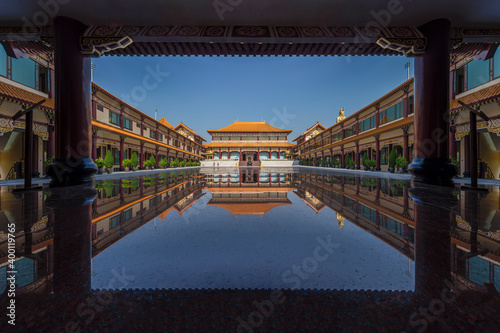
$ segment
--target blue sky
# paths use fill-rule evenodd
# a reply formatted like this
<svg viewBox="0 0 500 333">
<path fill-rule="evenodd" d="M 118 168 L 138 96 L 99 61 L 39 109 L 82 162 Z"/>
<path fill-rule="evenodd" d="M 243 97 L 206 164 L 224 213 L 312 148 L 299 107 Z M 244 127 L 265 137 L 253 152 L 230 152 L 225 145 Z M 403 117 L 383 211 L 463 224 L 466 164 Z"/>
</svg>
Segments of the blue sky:
<svg viewBox="0 0 500 333">
<path fill-rule="evenodd" d="M 265 120 L 277 127 L 294 130 L 289 137 L 289 142 L 318 121 L 328 127 L 334 124 L 340 108 L 344 107 L 347 115 L 352 114 L 388 92 L 408 78 L 404 65 L 407 61 L 411 61 L 410 77 L 413 76 L 413 60 L 402 56 L 362 56 L 336 57 L 104 57 L 92 60 L 95 65 L 94 82 L 154 118 L 154 109 L 158 108 L 158 120 L 163 115 L 174 126 L 182 121 L 210 142 L 207 130 L 224 127 L 235 121 L 258 121 Z"/>
</svg>

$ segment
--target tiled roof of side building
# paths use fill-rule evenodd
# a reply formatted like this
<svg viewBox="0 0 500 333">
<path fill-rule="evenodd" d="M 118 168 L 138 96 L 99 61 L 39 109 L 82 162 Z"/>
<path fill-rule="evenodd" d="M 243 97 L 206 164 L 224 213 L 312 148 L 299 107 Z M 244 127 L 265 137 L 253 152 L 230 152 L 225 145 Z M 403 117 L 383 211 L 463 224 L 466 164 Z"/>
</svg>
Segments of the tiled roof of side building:
<svg viewBox="0 0 500 333">
<path fill-rule="evenodd" d="M 323 131 L 327 128 L 326 127 L 320 124 L 318 120 L 317 123 L 312 126 L 305 131 L 303 133 L 293 140 L 294 141 L 298 140 L 299 138 L 303 136 L 308 132 L 313 129 L 317 127 L 320 127 Z"/>
<path fill-rule="evenodd" d="M 177 131 L 177 130 L 182 127 L 186 129 L 190 132 L 194 134 L 194 135 L 198 137 L 203 141 L 208 141 L 199 135 L 192 129 L 186 125 L 181 121 L 182 122 L 173 129 Z"/>
<path fill-rule="evenodd" d="M 500 100 L 500 83 L 493 85 L 488 87 L 469 94 L 457 99 L 450 101 L 450 111 L 453 113 L 464 108 L 458 103 L 458 100 L 466 104 L 476 107 L 493 101 Z"/>
<path fill-rule="evenodd" d="M 0 98 L 1 98 L 26 106 L 30 106 L 39 102 L 44 99 L 47 100 L 38 108 L 49 111 L 54 112 L 55 108 L 55 102 L 54 100 L 23 89 L 12 85 L 5 82 L 0 82 Z"/>
<path fill-rule="evenodd" d="M 219 129 L 211 130 L 207 130 L 208 133 L 217 132 L 226 132 L 228 133 L 233 132 L 237 132 L 246 133 L 244 132 L 253 133 L 259 133 L 257 132 L 268 133 L 274 132 L 291 133 L 293 130 L 286 130 L 277 128 L 269 124 L 264 121 L 258 122 L 241 122 L 235 121 L 235 122 L 225 127 Z"/>
<path fill-rule="evenodd" d="M 171 129 L 174 129 L 174 127 L 166 120 L 164 116 L 159 120 L 159 124 L 160 123 L 167 127 Z"/>
</svg>

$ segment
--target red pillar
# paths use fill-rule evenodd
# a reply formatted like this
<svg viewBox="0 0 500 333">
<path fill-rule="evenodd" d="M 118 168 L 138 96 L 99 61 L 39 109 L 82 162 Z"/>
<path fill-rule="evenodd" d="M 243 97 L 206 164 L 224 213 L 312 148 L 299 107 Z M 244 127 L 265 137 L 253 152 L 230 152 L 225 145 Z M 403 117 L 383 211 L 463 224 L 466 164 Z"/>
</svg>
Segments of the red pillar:
<svg viewBox="0 0 500 333">
<path fill-rule="evenodd" d="M 359 147 L 359 143 L 356 143 L 356 169 L 360 170 L 360 160 Z"/>
<path fill-rule="evenodd" d="M 380 171 L 381 170 L 380 163 L 380 147 L 379 136 L 377 136 L 375 137 L 376 141 L 376 148 L 375 146 L 376 154 L 376 171 Z"/>
<path fill-rule="evenodd" d="M 408 162 L 409 160 L 409 151 L 408 142 L 409 142 L 408 138 L 408 134 L 407 130 L 404 130 L 403 141 L 403 155 Z"/>
<path fill-rule="evenodd" d="M 49 90 L 48 97 L 52 99 L 55 99 L 55 72 L 53 69 L 49 69 Z"/>
<path fill-rule="evenodd" d="M 403 114 L 404 118 L 408 117 L 409 113 L 409 99 L 410 98 L 406 97 L 403 102 Z"/>
<path fill-rule="evenodd" d="M 412 181 L 445 186 L 453 186 L 452 178 L 457 173 L 454 165 L 450 163 L 448 152 L 448 138 L 449 124 L 447 114 L 449 107 L 449 53 L 450 23 L 447 19 L 437 19 L 418 28 L 427 38 L 426 52 L 422 55 L 415 58 L 415 114 L 414 118 L 415 134 L 415 158 L 409 167 L 409 171 L 413 174 Z"/>
<path fill-rule="evenodd" d="M 143 149 L 144 147 L 144 143 L 141 142 L 140 145 L 139 163 L 139 167 L 143 167 L 144 153 Z"/>
<path fill-rule="evenodd" d="M 344 168 L 345 168 L 345 162 L 344 149 L 345 148 L 341 147 L 341 167 Z"/>
<path fill-rule="evenodd" d="M 91 158 L 91 128 L 90 105 L 91 96 L 90 67 L 90 57 L 81 54 L 80 39 L 87 27 L 79 21 L 65 17 L 55 17 L 54 23 L 55 87 L 56 91 L 55 102 L 56 107 L 55 114 L 55 132 L 56 138 L 55 142 L 56 160 L 48 169 L 48 174 L 52 179 L 51 186 L 70 186 L 85 183 L 89 183 L 94 180 L 93 174 L 97 172 L 97 167 Z"/>
<path fill-rule="evenodd" d="M 453 127 L 450 127 L 449 138 L 449 146 L 450 156 L 454 157 L 452 158 L 457 158 L 457 151 L 455 135 L 456 131 L 456 127 L 455 126 L 451 126 Z"/>
<path fill-rule="evenodd" d="M 55 156 L 55 142 L 54 125 L 48 125 L 48 146 L 47 157 L 50 158 L 53 156 Z"/>
<path fill-rule="evenodd" d="M 119 168 L 121 168 L 122 167 L 122 163 L 124 158 L 124 141 L 125 137 L 121 136 L 120 137 L 120 144 L 119 161 Z"/>
</svg>

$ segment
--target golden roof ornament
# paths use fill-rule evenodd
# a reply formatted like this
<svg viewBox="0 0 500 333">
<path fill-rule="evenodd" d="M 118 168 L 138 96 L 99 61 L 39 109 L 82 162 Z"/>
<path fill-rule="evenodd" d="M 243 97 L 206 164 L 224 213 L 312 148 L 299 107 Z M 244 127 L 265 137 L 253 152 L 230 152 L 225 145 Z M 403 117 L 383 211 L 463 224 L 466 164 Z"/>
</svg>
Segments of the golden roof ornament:
<svg viewBox="0 0 500 333">
<path fill-rule="evenodd" d="M 339 116 L 337 118 L 337 123 L 345 119 L 346 118 L 344 114 L 345 112 L 343 107 L 342 107 L 339 112 Z"/>
</svg>

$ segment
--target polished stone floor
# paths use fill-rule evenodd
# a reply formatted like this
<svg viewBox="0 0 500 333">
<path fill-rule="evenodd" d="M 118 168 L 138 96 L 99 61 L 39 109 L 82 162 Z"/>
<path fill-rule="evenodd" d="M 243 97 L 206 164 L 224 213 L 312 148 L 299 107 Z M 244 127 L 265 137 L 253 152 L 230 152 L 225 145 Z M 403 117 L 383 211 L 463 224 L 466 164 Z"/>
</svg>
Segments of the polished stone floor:
<svg viewBox="0 0 500 333">
<path fill-rule="evenodd" d="M 1 305 L 3 309 L 14 299 L 16 306 L 16 326 L 8 325 L 6 314 L 0 321 L 0 331 L 59 332 L 135 332 L 140 331 L 165 332 L 500 332 L 500 199 L 498 186 L 482 186 L 489 191 L 483 193 L 411 183 L 407 180 L 334 173 L 327 170 L 241 168 L 232 170 L 201 170 L 196 168 L 143 175 L 131 174 L 129 178 L 108 178 L 97 181 L 94 187 L 47 188 L 37 192 L 14 193 L 14 186 L 0 187 L 0 279 Z M 15 238 L 15 297 L 10 295 L 9 238 Z M 15 225 L 15 230 L 10 237 L 7 229 Z"/>
</svg>

